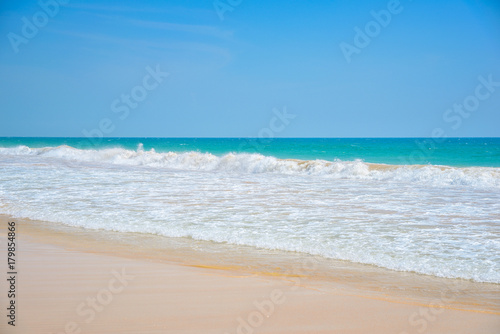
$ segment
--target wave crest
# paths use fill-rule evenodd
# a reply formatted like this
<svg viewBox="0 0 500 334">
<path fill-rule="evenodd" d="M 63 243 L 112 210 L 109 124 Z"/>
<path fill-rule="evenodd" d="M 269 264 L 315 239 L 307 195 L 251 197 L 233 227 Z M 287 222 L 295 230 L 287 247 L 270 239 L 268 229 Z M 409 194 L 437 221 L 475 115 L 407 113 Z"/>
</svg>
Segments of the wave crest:
<svg viewBox="0 0 500 334">
<path fill-rule="evenodd" d="M 0 148 L 0 156 L 36 156 L 66 161 L 87 162 L 129 166 L 146 166 L 179 170 L 218 171 L 241 173 L 272 173 L 290 175 L 319 175 L 331 178 L 342 179 L 358 179 L 418 183 L 436 186 L 451 186 L 455 185 L 475 187 L 500 188 L 500 168 L 480 167 L 458 168 L 454 167 L 427 165 L 390 165 L 366 163 L 361 160 L 347 161 L 340 161 L 281 159 L 275 157 L 258 154 L 240 153 L 229 153 L 222 156 L 194 151 L 184 152 L 157 152 L 153 149 L 146 151 L 140 144 L 136 151 L 121 148 L 91 149 L 79 149 L 64 145 L 55 147 L 33 148 L 24 145 L 10 148 Z"/>
</svg>

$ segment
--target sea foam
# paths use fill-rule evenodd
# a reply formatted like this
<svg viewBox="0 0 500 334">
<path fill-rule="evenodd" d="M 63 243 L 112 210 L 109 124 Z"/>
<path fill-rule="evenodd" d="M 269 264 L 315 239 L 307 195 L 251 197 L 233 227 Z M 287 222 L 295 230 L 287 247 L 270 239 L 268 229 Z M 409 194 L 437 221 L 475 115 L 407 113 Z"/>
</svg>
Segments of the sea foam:
<svg viewBox="0 0 500 334">
<path fill-rule="evenodd" d="M 56 147 L 32 148 L 25 146 L 21 146 L 10 148 L 0 148 L 0 155 L 9 156 L 35 156 L 58 159 L 64 161 L 87 162 L 128 166 L 145 166 L 178 170 L 217 171 L 240 173 L 270 173 L 292 175 L 316 175 L 342 179 L 358 179 L 417 183 L 433 186 L 452 186 L 456 185 L 483 188 L 500 188 L 500 168 L 482 167 L 471 167 L 463 168 L 428 165 L 390 165 L 366 163 L 361 160 L 347 161 L 340 161 L 281 159 L 259 154 L 237 153 L 229 153 L 221 156 L 193 151 L 187 152 L 157 152 L 153 149 L 145 151 L 140 144 L 137 150 L 129 150 L 121 148 L 91 149 L 79 149 L 64 145 Z"/>
<path fill-rule="evenodd" d="M 96 150 L 83 150 L 66 146 L 35 148 L 20 146 L 0 149 L 0 213 L 80 227 L 130 233 L 142 233 L 256 247 L 271 250 L 291 251 L 319 255 L 324 257 L 374 265 L 395 270 L 415 272 L 443 277 L 470 279 L 481 282 L 500 283 L 500 197 L 498 168 L 427 166 L 404 166 L 372 164 L 361 161 L 334 161 L 283 159 L 255 154 L 232 153 L 219 156 L 200 152 L 157 152 L 153 150 L 112 148 Z"/>
</svg>

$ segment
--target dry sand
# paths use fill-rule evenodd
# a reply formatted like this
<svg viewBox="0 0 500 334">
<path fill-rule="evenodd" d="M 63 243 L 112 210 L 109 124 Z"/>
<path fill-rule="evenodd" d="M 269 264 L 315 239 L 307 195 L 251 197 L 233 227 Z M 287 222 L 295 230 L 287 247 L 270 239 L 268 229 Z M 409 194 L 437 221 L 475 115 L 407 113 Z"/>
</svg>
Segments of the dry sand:
<svg viewBox="0 0 500 334">
<path fill-rule="evenodd" d="M 316 279 L 295 274 L 249 272 L 236 269 L 172 261 L 168 254 L 151 256 L 146 253 L 127 253 L 125 248 L 112 245 L 100 248 L 55 233 L 39 233 L 25 221 L 15 220 L 18 225 L 16 259 L 16 327 L 7 324 L 8 282 L 5 278 L 0 282 L 1 314 L 0 333 L 222 333 L 398 333 L 500 333 L 500 305 L 479 300 L 458 301 L 459 290 L 440 291 L 415 297 L 411 295 L 379 293 L 340 282 Z M 7 217 L 0 217 L 0 250 L 3 272 L 7 279 Z M 367 286 L 371 277 L 364 277 Z"/>
</svg>

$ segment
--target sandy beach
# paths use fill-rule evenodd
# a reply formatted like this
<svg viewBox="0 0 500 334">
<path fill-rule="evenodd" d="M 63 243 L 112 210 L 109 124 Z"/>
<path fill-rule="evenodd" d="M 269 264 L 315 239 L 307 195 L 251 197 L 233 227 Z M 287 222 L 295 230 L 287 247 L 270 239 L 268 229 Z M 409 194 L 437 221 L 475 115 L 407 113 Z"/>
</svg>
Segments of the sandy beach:
<svg viewBox="0 0 500 334">
<path fill-rule="evenodd" d="M 71 238 L 64 233 L 42 231 L 36 228 L 35 222 L 15 220 L 17 225 L 15 327 L 8 325 L 5 315 L 0 326 L 1 333 L 325 333 L 497 333 L 500 326 L 500 306 L 480 300 L 461 300 L 459 291 L 455 289 L 427 294 L 394 294 L 359 288 L 360 284 L 351 285 L 344 281 L 324 280 L 309 274 L 270 272 L 252 272 L 239 268 L 200 264 L 199 260 L 188 260 L 183 263 L 168 255 L 145 251 L 128 253 L 126 247 L 110 243 L 92 243 L 75 235 Z M 6 259 L 7 222 L 12 218 L 1 217 L 2 258 Z M 0 288 L 4 296 L 9 289 L 7 280 L 3 278 Z M 2 298 L 2 308 L 6 314 L 7 299 Z M 365 277 L 365 285 L 370 286 L 371 277 Z M 422 286 L 422 291 L 432 291 L 431 287 Z"/>
<path fill-rule="evenodd" d="M 0 98 L 0 334 L 317 334 L 500 334 L 500 1 L 251 1 L 233 0 L 191 1 L 30 0 L 0 2 Z"/>
</svg>

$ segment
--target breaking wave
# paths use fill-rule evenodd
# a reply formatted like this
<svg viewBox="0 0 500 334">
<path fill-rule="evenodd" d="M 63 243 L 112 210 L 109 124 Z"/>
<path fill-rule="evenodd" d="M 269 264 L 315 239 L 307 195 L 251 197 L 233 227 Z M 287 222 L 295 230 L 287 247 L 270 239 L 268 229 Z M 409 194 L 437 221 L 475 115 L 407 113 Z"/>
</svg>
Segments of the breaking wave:
<svg viewBox="0 0 500 334">
<path fill-rule="evenodd" d="M 359 179 L 383 181 L 408 182 L 436 186 L 462 186 L 484 188 L 500 188 L 500 168 L 484 167 L 470 167 L 464 168 L 430 165 L 390 165 L 366 163 L 361 160 L 347 161 L 340 161 L 283 159 L 259 154 L 237 153 L 229 153 L 221 156 L 193 151 L 187 152 L 157 152 L 153 149 L 149 150 L 144 150 L 141 144 L 135 151 L 121 148 L 91 149 L 79 149 L 64 145 L 55 147 L 32 148 L 23 145 L 9 148 L 0 148 L 0 156 L 35 156 L 62 161 L 87 162 L 128 166 L 145 166 L 178 170 L 209 171 L 217 171 L 239 173 L 272 173 L 288 175 L 318 175 L 338 179 Z"/>
</svg>

